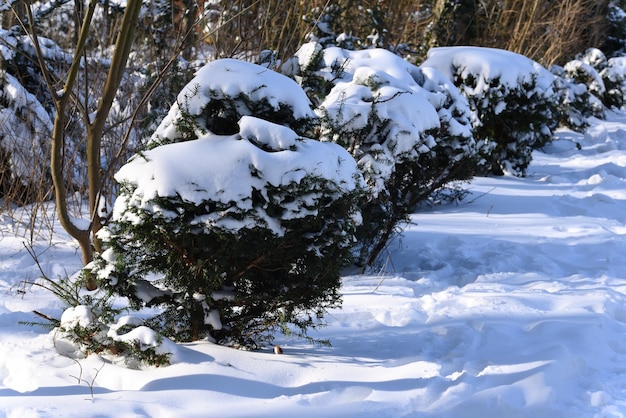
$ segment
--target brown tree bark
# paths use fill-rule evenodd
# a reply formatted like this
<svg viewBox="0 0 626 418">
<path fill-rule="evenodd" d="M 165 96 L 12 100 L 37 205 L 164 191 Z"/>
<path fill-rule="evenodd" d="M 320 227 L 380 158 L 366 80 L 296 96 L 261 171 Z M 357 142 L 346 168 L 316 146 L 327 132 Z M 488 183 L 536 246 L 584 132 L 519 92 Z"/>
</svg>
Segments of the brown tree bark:
<svg viewBox="0 0 626 418">
<path fill-rule="evenodd" d="M 81 63 L 94 11 L 98 1 L 91 0 L 85 13 L 79 33 L 74 57 L 61 91 L 55 92 L 51 76 L 44 61 L 39 44 L 32 14 L 29 10 L 30 31 L 37 53 L 41 69 L 49 89 L 53 94 L 56 112 L 52 135 L 50 168 L 55 191 L 56 208 L 60 223 L 65 230 L 78 242 L 81 250 L 83 263 L 88 264 L 93 258 L 93 243 L 98 248 L 93 236 L 102 226 L 97 215 L 101 189 L 101 142 L 106 122 L 116 93 L 121 82 L 133 41 L 138 18 L 141 7 L 141 0 L 129 0 L 122 20 L 108 74 L 95 116 L 91 119 L 87 118 L 87 149 L 90 220 L 88 226 L 81 225 L 69 216 L 67 200 L 67 190 L 64 179 L 62 156 L 65 138 L 65 128 L 67 120 L 67 111 Z M 98 287 L 94 277 L 87 277 L 86 289 L 93 290 Z"/>
</svg>

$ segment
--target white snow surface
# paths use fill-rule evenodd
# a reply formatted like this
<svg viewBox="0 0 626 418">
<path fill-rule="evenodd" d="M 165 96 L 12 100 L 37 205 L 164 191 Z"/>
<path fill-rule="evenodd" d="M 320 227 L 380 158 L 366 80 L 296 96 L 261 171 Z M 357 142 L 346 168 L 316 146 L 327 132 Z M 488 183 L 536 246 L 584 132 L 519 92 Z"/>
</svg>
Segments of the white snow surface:
<svg viewBox="0 0 626 418">
<path fill-rule="evenodd" d="M 239 351 L 203 341 L 176 346 L 173 365 L 134 371 L 105 361 L 97 355 L 75 360 L 62 356 L 53 348 L 53 335 L 43 329 L 19 324 L 34 319 L 33 308 L 59 319 L 64 307 L 46 290 L 22 282 L 36 280 L 40 273 L 21 242 L 10 233 L 15 226 L 8 217 L 2 217 L 0 249 L 0 417 L 9 417 L 255 417 L 501 417 L 626 417 L 626 224 L 626 113 L 610 113 L 607 121 L 595 120 L 585 135 L 564 130 L 557 133 L 559 139 L 541 151 L 536 151 L 527 177 L 476 178 L 465 187 L 472 193 L 462 202 L 415 213 L 375 273 L 343 276 L 343 307 L 327 314 L 328 326 L 311 334 L 316 338 L 329 338 L 334 346 L 325 348 L 278 336 L 277 342 L 285 352 L 277 356 L 269 346 L 259 351 Z M 58 228 L 53 240 L 32 242 L 42 267 L 50 277 L 63 276 L 81 267 L 76 245 Z M 138 330 L 149 343 L 145 329 Z"/>
<path fill-rule="evenodd" d="M 427 59 L 421 66 L 435 68 L 442 72 L 451 79 L 458 73 L 465 80 L 470 74 L 476 78 L 475 95 L 488 89 L 490 80 L 499 79 L 502 85 L 513 88 L 522 83 L 531 81 L 532 77 L 536 77 L 537 87 L 542 90 L 550 90 L 554 77 L 549 71 L 531 59 L 516 53 L 499 49 L 469 46 L 460 46 L 456 47 L 445 47 L 433 48 L 429 50 Z"/>
</svg>

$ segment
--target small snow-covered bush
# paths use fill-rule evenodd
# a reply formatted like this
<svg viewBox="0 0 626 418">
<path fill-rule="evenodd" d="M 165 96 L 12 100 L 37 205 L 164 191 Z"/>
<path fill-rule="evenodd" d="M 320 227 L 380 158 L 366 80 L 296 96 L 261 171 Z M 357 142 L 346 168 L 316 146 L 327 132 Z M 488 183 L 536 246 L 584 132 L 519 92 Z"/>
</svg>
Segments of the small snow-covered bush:
<svg viewBox="0 0 626 418">
<path fill-rule="evenodd" d="M 422 70 L 384 49 L 351 51 L 335 47 L 322 48 L 318 43 L 309 43 L 302 46 L 295 58 L 295 77 L 318 105 L 317 112 L 320 116 L 322 139 L 340 144 L 353 155 L 368 185 L 369 194 L 362 208 L 364 222 L 359 231 L 360 263 L 370 264 L 384 247 L 399 222 L 408 216 L 419 202 L 426 200 L 434 191 L 453 180 L 466 179 L 472 176 L 475 162 L 475 143 L 472 135 L 469 108 L 465 99 L 445 76 L 433 69 Z"/>
<path fill-rule="evenodd" d="M 446 74 L 462 92 L 469 102 L 473 115 L 474 134 L 479 148 L 479 154 L 483 160 L 482 173 L 502 174 L 506 172 L 521 176 L 525 175 L 526 169 L 532 158 L 532 150 L 541 147 L 551 140 L 553 130 L 558 122 L 557 97 L 554 92 L 554 76 L 539 64 L 523 56 L 504 50 L 476 47 L 445 47 L 431 49 L 422 67 L 432 67 Z"/>
<path fill-rule="evenodd" d="M 91 354 L 98 354 L 107 358 L 111 361 L 123 364 L 130 368 L 138 369 L 149 366 L 160 366 L 169 365 L 176 348 L 173 342 L 143 324 L 143 320 L 137 317 L 127 316 L 122 316 L 114 323 L 107 322 L 93 306 L 85 305 L 77 305 L 68 308 L 64 311 L 57 327 L 52 332 L 55 348 L 60 354 L 73 358 L 84 358 Z"/>
<path fill-rule="evenodd" d="M 605 85 L 606 91 L 604 102 L 606 106 L 619 109 L 623 107 L 626 102 L 626 57 L 615 57 L 608 59 L 607 66 L 601 73 Z"/>
<path fill-rule="evenodd" d="M 217 135 L 231 135 L 239 132 L 239 122 L 242 116 L 251 116 L 288 127 L 300 135 L 308 135 L 315 122 L 316 117 L 300 87 L 293 81 L 280 74 L 261 66 L 250 67 L 249 63 L 232 59 L 225 59 L 207 65 L 198 71 L 196 78 L 185 87 L 151 139 L 149 148 L 169 143 L 193 140 L 210 133 Z"/>
<path fill-rule="evenodd" d="M 590 48 L 574 60 L 567 63 L 564 68 L 568 77 L 586 85 L 593 98 L 597 102 L 596 106 L 600 110 L 596 110 L 594 116 L 604 118 L 604 107 L 609 108 L 621 108 L 624 104 L 624 97 L 626 94 L 626 75 L 622 58 L 615 58 L 607 59 L 603 52 L 596 48 Z"/>
<path fill-rule="evenodd" d="M 111 226 L 101 235 L 107 250 L 96 259 L 92 273 L 99 276 L 104 286 L 129 298 L 134 307 L 159 305 L 165 310 L 149 323 L 164 334 L 180 340 L 211 338 L 223 344 L 253 346 L 264 339 L 271 339 L 274 330 L 306 337 L 306 329 L 320 324 L 325 310 L 339 305 L 339 272 L 350 259 L 355 230 L 360 218 L 357 206 L 363 181 L 351 156 L 340 146 L 304 138 L 296 132 L 315 118 L 305 94 L 291 79 L 257 65 L 234 60 L 218 60 L 205 66 L 179 95 L 177 102 L 154 135 L 151 149 L 136 156 L 115 175 L 121 189 L 115 204 Z"/>
<path fill-rule="evenodd" d="M 55 348 L 59 354 L 75 359 L 84 358 L 92 354 L 98 354 L 113 362 L 132 368 L 140 368 L 154 366 L 161 366 L 169 364 L 176 352 L 176 346 L 157 332 L 145 326 L 142 318 L 125 315 L 120 316 L 122 309 L 115 307 L 112 292 L 101 289 L 90 291 L 85 291 L 85 276 L 81 274 L 58 279 L 52 279 L 44 275 L 35 284 L 48 290 L 57 297 L 65 307 L 59 320 L 35 311 L 39 316 L 46 319 L 49 323 L 28 323 L 32 325 L 41 325 L 52 328 L 51 334 Z"/>
<path fill-rule="evenodd" d="M 604 117 L 604 107 L 601 101 L 595 96 L 590 93 L 586 84 L 579 82 L 561 66 L 554 65 L 549 69 L 555 76 L 554 89 L 559 98 L 559 120 L 560 124 L 576 131 L 583 131 L 589 126 L 588 117 Z"/>
</svg>

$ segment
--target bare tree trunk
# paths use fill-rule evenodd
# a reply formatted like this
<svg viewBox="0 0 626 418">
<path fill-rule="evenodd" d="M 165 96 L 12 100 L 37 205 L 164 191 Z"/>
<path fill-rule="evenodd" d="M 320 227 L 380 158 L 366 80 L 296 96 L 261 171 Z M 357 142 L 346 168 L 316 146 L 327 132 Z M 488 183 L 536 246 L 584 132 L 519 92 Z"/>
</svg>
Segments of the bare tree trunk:
<svg viewBox="0 0 626 418">
<path fill-rule="evenodd" d="M 84 227 L 71 218 L 68 211 L 67 190 L 63 174 L 62 155 L 65 139 L 66 114 L 82 58 L 97 0 L 91 0 L 83 20 L 78 37 L 75 53 L 62 91 L 55 92 L 51 77 L 40 49 L 33 17 L 29 10 L 30 29 L 41 69 L 49 89 L 53 94 L 56 112 L 52 136 L 52 146 L 50 166 L 54 186 L 57 212 L 62 227 L 79 243 L 84 265 L 93 259 L 92 235 L 102 227 L 97 212 L 101 189 L 101 142 L 104 129 L 115 95 L 121 82 L 134 37 L 137 22 L 142 3 L 141 0 L 129 0 L 121 24 L 103 93 L 94 117 L 87 118 L 87 149 L 90 222 Z M 94 277 L 88 277 L 86 285 L 90 291 L 98 288 Z"/>
<path fill-rule="evenodd" d="M 67 190 L 64 180 L 62 162 L 62 154 L 65 136 L 66 112 L 77 76 L 91 21 L 98 0 L 91 0 L 84 18 L 76 47 L 76 51 L 63 87 L 60 92 L 55 92 L 51 77 L 40 48 L 32 14 L 28 8 L 30 28 L 41 70 L 48 86 L 53 95 L 56 112 L 52 135 L 50 168 L 55 191 L 55 196 L 57 212 L 62 227 L 78 242 L 81 249 L 83 263 L 87 264 L 92 260 L 93 254 L 90 237 L 90 232 L 88 228 L 79 228 L 69 214 L 67 204 Z M 88 288 L 93 287 L 93 283 L 89 283 Z"/>
<path fill-rule="evenodd" d="M 98 232 L 102 226 L 98 212 L 101 190 L 101 167 L 100 163 L 101 143 L 105 125 L 114 99 L 119 87 L 126 68 L 127 61 L 133 42 L 138 19 L 142 4 L 142 0 L 129 0 L 123 18 L 117 39 L 111 64 L 104 87 L 103 93 L 93 120 L 88 126 L 87 141 L 88 179 L 91 225 L 91 229 L 94 234 Z M 98 252 L 100 249 L 99 240 L 94 239 L 94 243 Z"/>
</svg>

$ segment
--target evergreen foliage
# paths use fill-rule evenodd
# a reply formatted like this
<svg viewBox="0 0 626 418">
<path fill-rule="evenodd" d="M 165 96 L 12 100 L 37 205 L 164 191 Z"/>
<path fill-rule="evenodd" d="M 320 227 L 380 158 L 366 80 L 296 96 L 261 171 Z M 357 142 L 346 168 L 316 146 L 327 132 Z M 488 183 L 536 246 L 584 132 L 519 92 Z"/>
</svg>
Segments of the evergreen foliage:
<svg viewBox="0 0 626 418">
<path fill-rule="evenodd" d="M 496 78 L 488 81 L 490 87 L 479 100 L 468 94 L 468 99 L 480 122 L 475 127 L 475 135 L 480 144 L 479 153 L 486 163 L 483 174 L 490 173 L 500 175 L 506 172 L 525 177 L 526 170 L 532 159 L 532 151 L 545 145 L 552 140 L 552 131 L 557 125 L 557 104 L 552 91 L 547 92 L 537 88 L 536 75 L 528 82 L 523 82 L 513 88 L 507 87 Z M 471 75 L 461 83 L 470 88 L 461 90 L 467 92 L 476 88 L 476 80 Z M 485 106 L 485 101 L 490 103 Z"/>
<path fill-rule="evenodd" d="M 523 68 L 512 68 L 510 73 L 490 72 L 492 59 L 496 69 L 511 56 L 521 63 L 519 55 L 507 51 L 474 47 L 433 48 L 423 66 L 431 66 L 446 73 L 467 99 L 473 114 L 472 120 L 474 133 L 478 146 L 478 153 L 481 159 L 477 173 L 502 175 L 506 172 L 523 177 L 532 158 L 532 151 L 541 147 L 551 141 L 552 133 L 558 123 L 558 105 L 557 96 L 554 92 L 554 76 L 538 64 L 526 59 Z M 478 53 L 484 62 L 472 59 Z"/>
<path fill-rule="evenodd" d="M 369 193 L 362 205 L 363 223 L 359 230 L 359 264 L 371 265 L 396 231 L 398 223 L 406 219 L 419 203 L 424 201 L 436 191 L 451 181 L 471 178 L 474 171 L 476 149 L 471 130 L 470 113 L 467 103 L 454 86 L 440 73 L 432 69 L 424 71 L 386 50 L 378 49 L 351 51 L 334 47 L 325 48 L 316 42 L 303 45 L 292 64 L 299 67 L 293 72 L 314 103 L 319 103 L 317 111 L 321 119 L 321 134 L 323 139 L 337 143 L 350 152 L 355 159 L 368 185 Z M 379 63 L 394 62 L 393 69 L 401 69 L 400 74 L 390 72 Z"/>
<path fill-rule="evenodd" d="M 595 96 L 590 93 L 586 84 L 579 82 L 562 67 L 555 65 L 549 69 L 555 76 L 555 91 L 559 98 L 559 123 L 564 126 L 576 131 L 583 132 L 589 125 L 587 119 L 590 117 L 604 117 L 604 108 L 600 100 Z"/>
<path fill-rule="evenodd" d="M 264 340 L 271 340 L 276 330 L 306 338 L 306 329 L 321 325 L 324 311 L 339 305 L 340 270 L 350 261 L 355 229 L 359 218 L 360 178 L 354 162 L 340 146 L 304 139 L 288 126 L 300 128 L 313 117 L 306 95 L 300 89 L 284 94 L 284 88 L 294 82 L 257 65 L 231 60 L 220 60 L 209 64 L 192 80 L 155 134 L 151 149 L 137 156 L 117 174 L 121 187 L 110 228 L 101 236 L 108 249 L 95 260 L 94 271 L 106 287 L 128 298 L 135 308 L 158 305 L 164 310 L 149 323 L 165 335 L 181 341 L 211 338 L 223 344 L 251 347 Z M 169 155 L 195 156 L 184 161 L 167 159 Z M 189 178 L 181 173 L 189 167 L 193 174 Z M 159 192 L 150 193 L 152 181 Z M 223 183 L 213 181 L 215 177 L 223 178 Z"/>
</svg>

